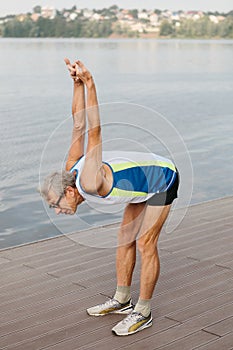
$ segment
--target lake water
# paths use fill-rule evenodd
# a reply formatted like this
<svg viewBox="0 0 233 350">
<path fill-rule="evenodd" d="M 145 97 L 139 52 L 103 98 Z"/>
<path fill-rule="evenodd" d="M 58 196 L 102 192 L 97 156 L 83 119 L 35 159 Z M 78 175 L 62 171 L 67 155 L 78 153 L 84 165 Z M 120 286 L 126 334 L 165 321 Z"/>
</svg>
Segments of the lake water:
<svg viewBox="0 0 233 350">
<path fill-rule="evenodd" d="M 73 60 L 79 57 L 92 71 L 96 81 L 103 125 L 104 149 L 152 151 L 171 158 L 175 161 L 180 171 L 182 180 L 181 195 L 175 206 L 184 208 L 192 204 L 232 195 L 233 147 L 232 143 L 233 125 L 233 40 L 208 40 L 145 40 L 137 39 L 115 40 L 37 39 L 0 39 L 0 69 L 1 83 L 0 87 L 1 141 L 0 158 L 1 162 L 0 195 L 1 199 L 0 208 L 0 248 L 21 244 L 104 224 L 119 221 L 122 214 L 122 207 L 97 208 L 82 204 L 76 216 L 70 217 L 56 216 L 42 201 L 37 191 L 40 179 L 52 170 L 59 169 L 63 166 L 68 149 L 72 127 L 71 113 L 72 85 L 62 59 L 67 56 Z"/>
</svg>

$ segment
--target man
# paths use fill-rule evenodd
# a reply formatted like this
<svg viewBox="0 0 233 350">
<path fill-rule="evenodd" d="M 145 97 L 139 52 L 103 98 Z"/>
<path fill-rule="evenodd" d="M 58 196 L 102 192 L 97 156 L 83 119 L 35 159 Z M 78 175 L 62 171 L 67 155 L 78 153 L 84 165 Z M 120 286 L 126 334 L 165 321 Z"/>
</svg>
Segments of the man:
<svg viewBox="0 0 233 350">
<path fill-rule="evenodd" d="M 56 172 L 47 177 L 41 189 L 41 193 L 57 214 L 74 214 L 78 206 L 85 200 L 98 203 L 126 203 L 124 214 L 118 237 L 118 243 L 116 258 L 117 286 L 114 297 L 102 304 L 87 309 L 88 314 L 94 316 L 102 316 L 112 313 L 129 314 L 111 330 L 117 335 L 127 335 L 135 333 L 152 325 L 152 319 L 150 303 L 155 286 L 159 276 L 160 267 L 157 243 L 161 229 L 169 213 L 172 202 L 177 196 L 179 181 L 179 176 L 174 164 L 170 160 L 151 153 L 117 152 L 102 152 L 102 145 L 100 119 L 96 90 L 94 80 L 91 74 L 79 60 L 72 65 L 69 60 L 64 59 L 74 83 L 72 110 L 74 124 L 73 128 L 72 141 L 66 164 L 66 170 L 61 173 Z M 136 258 L 136 244 L 141 256 L 140 295 L 134 308 L 131 300 L 130 289 Z M 85 115 L 86 111 L 88 123 L 88 141 L 85 155 L 84 156 Z M 87 100 L 85 106 L 85 87 L 87 91 Z"/>
</svg>

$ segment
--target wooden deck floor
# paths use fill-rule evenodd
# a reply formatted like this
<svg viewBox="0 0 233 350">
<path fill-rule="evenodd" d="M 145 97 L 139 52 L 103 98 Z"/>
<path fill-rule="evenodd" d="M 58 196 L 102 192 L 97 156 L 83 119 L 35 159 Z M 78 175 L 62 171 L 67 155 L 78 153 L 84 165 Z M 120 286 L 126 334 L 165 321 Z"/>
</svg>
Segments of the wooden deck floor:
<svg viewBox="0 0 233 350">
<path fill-rule="evenodd" d="M 147 349 L 176 350 L 194 349 L 207 350 L 233 350 L 233 218 L 232 214 L 233 196 L 190 207 L 184 219 L 177 229 L 171 234 L 162 233 L 160 241 L 161 267 L 161 275 L 153 299 L 153 310 L 154 322 L 153 326 L 137 334 L 126 337 L 116 337 L 111 332 L 111 327 L 122 318 L 118 315 L 112 315 L 97 318 L 86 315 L 86 308 L 105 301 L 105 296 L 111 296 L 115 288 L 115 249 L 93 248 L 78 243 L 70 237 L 65 236 L 6 250 L 0 252 L 1 281 L 0 288 L 0 349 L 29 350 L 43 349 L 56 350 L 85 350 L 89 349 L 102 350 L 124 349 L 131 350 Z M 132 287 L 134 302 L 137 298 L 139 286 L 139 264 L 137 264 Z M 111 226 L 111 232 L 116 231 L 116 227 Z M 101 229 L 108 232 L 109 227 Z"/>
</svg>

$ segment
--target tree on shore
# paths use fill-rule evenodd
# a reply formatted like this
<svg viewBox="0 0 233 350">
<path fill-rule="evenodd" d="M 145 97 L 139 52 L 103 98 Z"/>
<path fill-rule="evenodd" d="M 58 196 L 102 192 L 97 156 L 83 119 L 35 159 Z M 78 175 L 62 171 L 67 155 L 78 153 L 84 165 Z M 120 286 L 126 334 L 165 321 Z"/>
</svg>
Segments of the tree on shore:
<svg viewBox="0 0 233 350">
<path fill-rule="evenodd" d="M 174 32 L 174 28 L 172 24 L 167 20 L 163 20 L 160 27 L 160 36 L 171 36 Z"/>
<path fill-rule="evenodd" d="M 119 9 L 115 4 L 109 8 L 101 10 L 94 10 L 94 12 L 100 14 L 100 20 L 88 19 L 84 17 L 83 11 L 79 12 L 74 20 L 64 16 L 65 12 L 72 14 L 76 9 L 75 5 L 71 10 L 56 11 L 56 17 L 52 19 L 41 17 L 41 6 L 35 6 L 33 11 L 39 15 L 38 21 L 33 21 L 30 14 L 24 15 L 23 19 L 18 16 L 8 16 L 1 21 L 0 31 L 0 35 L 4 37 L 86 37 L 95 37 L 93 38 L 108 37 L 113 33 L 125 37 L 139 37 L 140 33 L 132 30 L 130 25 L 126 20 L 124 25 L 117 20 L 117 13 Z M 196 20 L 189 18 L 183 18 L 178 21 L 174 20 L 162 19 L 159 35 L 162 37 L 183 38 L 233 38 L 233 10 L 223 16 L 217 16 L 214 22 L 209 15 L 205 15 Z M 150 26 L 150 19 L 138 19 L 138 10 L 129 10 L 135 22 L 139 21 L 146 26 Z M 161 12 L 160 10 L 153 11 L 159 16 L 160 20 Z M 218 12 L 213 15 L 219 15 Z"/>
</svg>

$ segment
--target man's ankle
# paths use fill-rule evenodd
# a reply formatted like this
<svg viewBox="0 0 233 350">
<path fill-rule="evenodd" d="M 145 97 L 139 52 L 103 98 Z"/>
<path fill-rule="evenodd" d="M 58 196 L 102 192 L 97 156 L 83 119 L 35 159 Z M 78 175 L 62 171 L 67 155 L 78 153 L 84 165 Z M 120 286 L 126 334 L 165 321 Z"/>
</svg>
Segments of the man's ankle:
<svg viewBox="0 0 233 350">
<path fill-rule="evenodd" d="M 130 290 L 130 286 L 117 286 L 116 293 L 115 291 L 114 299 L 116 299 L 119 303 L 123 304 L 129 301 L 131 297 Z"/>
<path fill-rule="evenodd" d="M 135 306 L 134 311 L 135 311 L 142 314 L 144 317 L 148 317 L 151 311 L 151 299 L 142 299 L 140 297 L 136 305 Z"/>
</svg>

